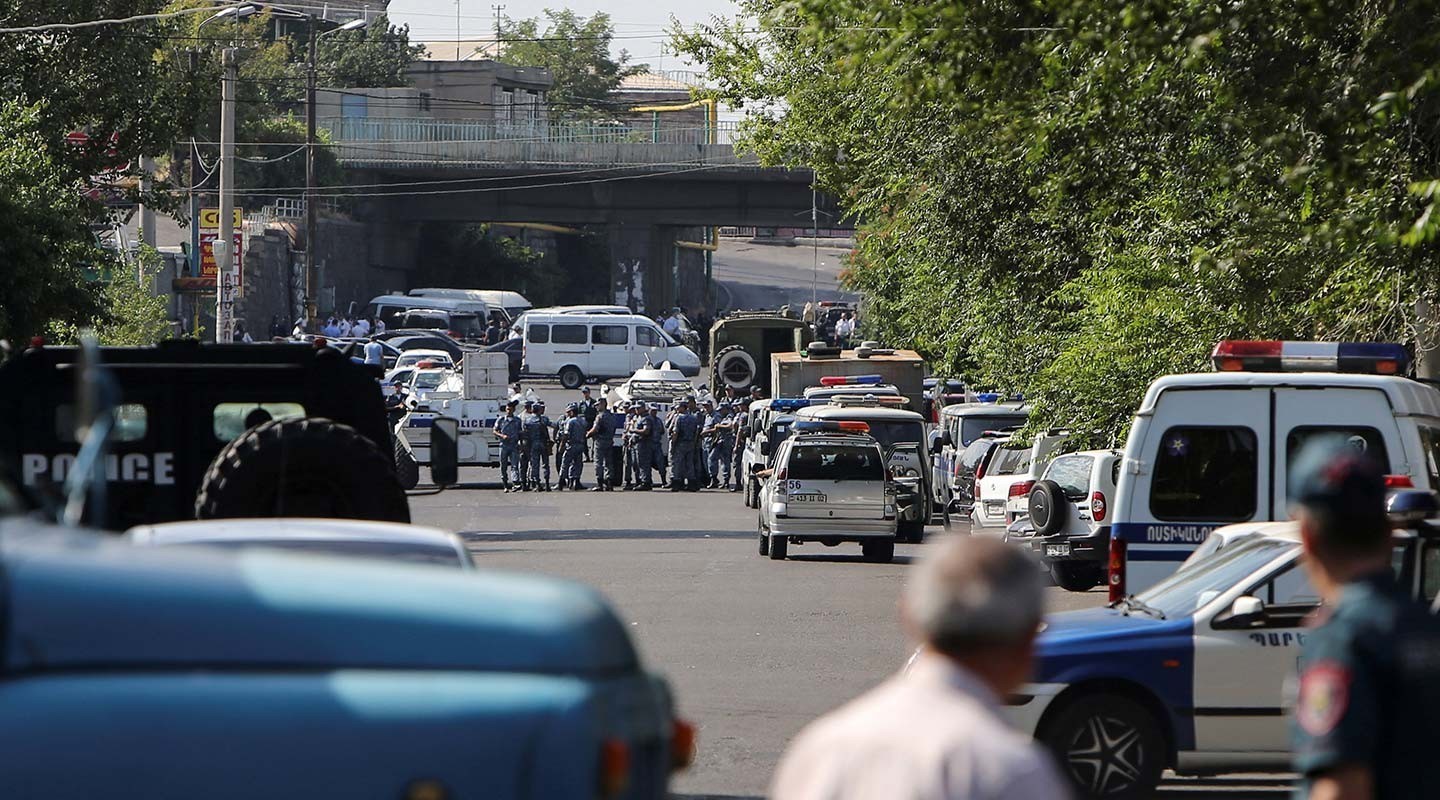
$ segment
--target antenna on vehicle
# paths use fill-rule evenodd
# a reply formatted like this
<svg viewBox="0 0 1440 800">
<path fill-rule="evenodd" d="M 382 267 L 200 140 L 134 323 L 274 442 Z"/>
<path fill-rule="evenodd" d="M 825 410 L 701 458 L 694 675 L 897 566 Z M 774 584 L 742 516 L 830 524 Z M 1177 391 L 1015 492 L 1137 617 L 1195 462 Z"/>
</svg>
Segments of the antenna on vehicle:
<svg viewBox="0 0 1440 800">
<path fill-rule="evenodd" d="M 109 434 L 114 424 L 115 386 L 100 364 L 100 352 L 93 330 L 82 332 L 75 394 L 77 411 L 75 439 L 83 444 L 66 477 L 65 490 L 67 501 L 60 520 L 64 525 L 77 526 L 81 524 L 88 505 L 92 519 L 104 519 L 106 511 L 105 450 Z"/>
</svg>

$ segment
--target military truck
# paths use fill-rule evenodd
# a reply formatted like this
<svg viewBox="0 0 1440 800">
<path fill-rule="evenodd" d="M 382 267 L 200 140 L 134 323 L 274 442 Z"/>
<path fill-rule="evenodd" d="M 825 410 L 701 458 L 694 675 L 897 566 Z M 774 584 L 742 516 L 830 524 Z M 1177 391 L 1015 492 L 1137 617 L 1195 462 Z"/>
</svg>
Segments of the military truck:
<svg viewBox="0 0 1440 800">
<path fill-rule="evenodd" d="M 771 396 L 771 379 L 766 366 L 775 352 L 801 352 L 811 341 L 813 330 L 801 321 L 771 311 L 751 312 L 734 313 L 716 322 L 710 331 L 711 375 L 711 392 L 719 396 L 727 386 L 743 392 L 753 385 L 759 385 L 767 396 Z"/>
<path fill-rule="evenodd" d="M 98 348 L 105 406 L 111 409 L 103 468 L 106 502 L 91 508 L 81 523 L 117 531 L 141 524 L 200 518 L 288 516 L 318 516 L 409 522 L 408 501 L 395 476 L 395 447 L 373 368 L 358 365 L 333 348 L 298 344 L 224 345 L 177 340 L 150 347 Z M 79 347 L 33 347 L 0 365 L 0 461 L 34 496 L 56 502 L 82 448 L 79 433 L 91 402 L 76 389 L 82 370 Z"/>
</svg>

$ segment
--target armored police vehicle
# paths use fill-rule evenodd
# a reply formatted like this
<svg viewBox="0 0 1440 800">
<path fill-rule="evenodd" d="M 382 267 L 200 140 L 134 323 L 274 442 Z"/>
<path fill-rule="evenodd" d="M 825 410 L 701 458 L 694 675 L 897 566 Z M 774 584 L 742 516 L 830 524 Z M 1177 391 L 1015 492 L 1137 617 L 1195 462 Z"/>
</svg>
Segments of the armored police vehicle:
<svg viewBox="0 0 1440 800">
<path fill-rule="evenodd" d="M 1289 465 L 1305 444 L 1316 436 L 1341 436 L 1388 467 L 1390 485 L 1432 489 L 1440 485 L 1440 390 L 1406 377 L 1411 358 L 1399 344 L 1256 341 L 1222 341 L 1212 351 L 1215 372 L 1161 377 L 1150 386 L 1136 416 L 1127 442 L 1114 504 L 1108 567 L 1112 602 L 1144 589 L 1165 578 L 1219 526 L 1239 522 L 1287 519 Z"/>
<path fill-rule="evenodd" d="M 391 435 L 375 371 L 351 361 L 334 348 L 284 344 L 222 345 L 180 340 L 149 347 L 99 348 L 98 391 L 113 409 L 105 421 L 110 428 L 103 469 L 108 501 L 103 509 L 92 506 L 85 523 L 118 531 L 140 524 L 199 518 L 274 516 L 326 516 L 409 522 L 409 510 L 404 492 L 396 480 Z M 0 365 L 0 461 L 34 493 L 56 503 L 81 450 L 80 431 L 87 426 L 87 401 L 76 389 L 82 372 L 78 347 L 33 347 Z"/>
<path fill-rule="evenodd" d="M 416 464 L 428 466 L 431 462 L 430 434 L 435 418 L 452 418 L 458 421 L 458 465 L 466 467 L 499 467 L 501 447 L 493 429 L 509 391 L 507 358 L 504 353 L 468 352 L 463 356 L 461 375 L 447 381 L 444 387 L 461 391 L 434 392 L 416 400 L 399 422 L 396 435 L 404 438 Z M 406 488 L 413 488 L 418 480 L 418 471 L 402 467 L 401 476 Z M 398 457 L 404 467 L 404 457 Z"/>
</svg>

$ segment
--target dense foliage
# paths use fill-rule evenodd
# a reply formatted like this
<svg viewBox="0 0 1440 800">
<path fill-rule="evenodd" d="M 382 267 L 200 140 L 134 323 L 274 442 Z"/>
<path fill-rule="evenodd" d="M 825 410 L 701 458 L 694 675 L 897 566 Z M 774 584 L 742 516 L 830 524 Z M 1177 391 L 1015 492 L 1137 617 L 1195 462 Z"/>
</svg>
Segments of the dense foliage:
<svg viewBox="0 0 1440 800">
<path fill-rule="evenodd" d="M 506 27 L 502 36 L 503 60 L 513 65 L 543 67 L 550 71 L 554 83 L 547 96 L 548 105 L 565 113 L 589 110 L 602 111 L 611 107 L 607 96 L 625 77 L 647 71 L 647 66 L 630 64 L 630 55 L 622 49 L 616 57 L 610 51 L 615 30 L 608 14 L 597 13 L 586 19 L 569 10 L 554 11 L 546 8 L 544 21 L 538 18 L 521 20 Z"/>
<path fill-rule="evenodd" d="M 805 165 L 865 223 L 848 277 L 865 294 L 874 334 L 922 349 L 938 366 L 979 386 L 1026 392 L 1037 404 L 1036 425 L 1068 425 L 1101 445 L 1121 434 L 1147 383 L 1161 373 L 1202 369 L 1210 346 L 1224 336 L 1417 340 L 1415 302 L 1434 296 L 1440 276 L 1431 266 L 1440 214 L 1425 206 L 1437 199 L 1437 106 L 1433 92 L 1440 49 L 1435 3 L 1336 0 L 1284 3 L 1064 0 L 1028 2 L 929 0 L 877 4 L 861 0 L 741 0 L 746 19 L 677 32 L 677 45 L 706 65 L 721 98 L 749 110 L 746 142 L 768 162 Z"/>
</svg>

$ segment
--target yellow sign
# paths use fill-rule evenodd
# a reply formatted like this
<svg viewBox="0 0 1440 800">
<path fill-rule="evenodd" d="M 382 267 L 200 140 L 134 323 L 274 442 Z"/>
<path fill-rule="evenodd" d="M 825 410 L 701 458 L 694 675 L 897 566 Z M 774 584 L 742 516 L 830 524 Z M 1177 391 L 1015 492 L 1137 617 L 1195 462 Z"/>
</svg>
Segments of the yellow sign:
<svg viewBox="0 0 1440 800">
<path fill-rule="evenodd" d="M 217 208 L 205 208 L 200 210 L 199 221 L 199 227 L 202 229 L 213 229 L 218 230 L 220 227 L 220 210 Z M 233 227 L 238 230 L 243 226 L 243 218 L 242 209 L 236 207 L 233 211 Z"/>
</svg>

